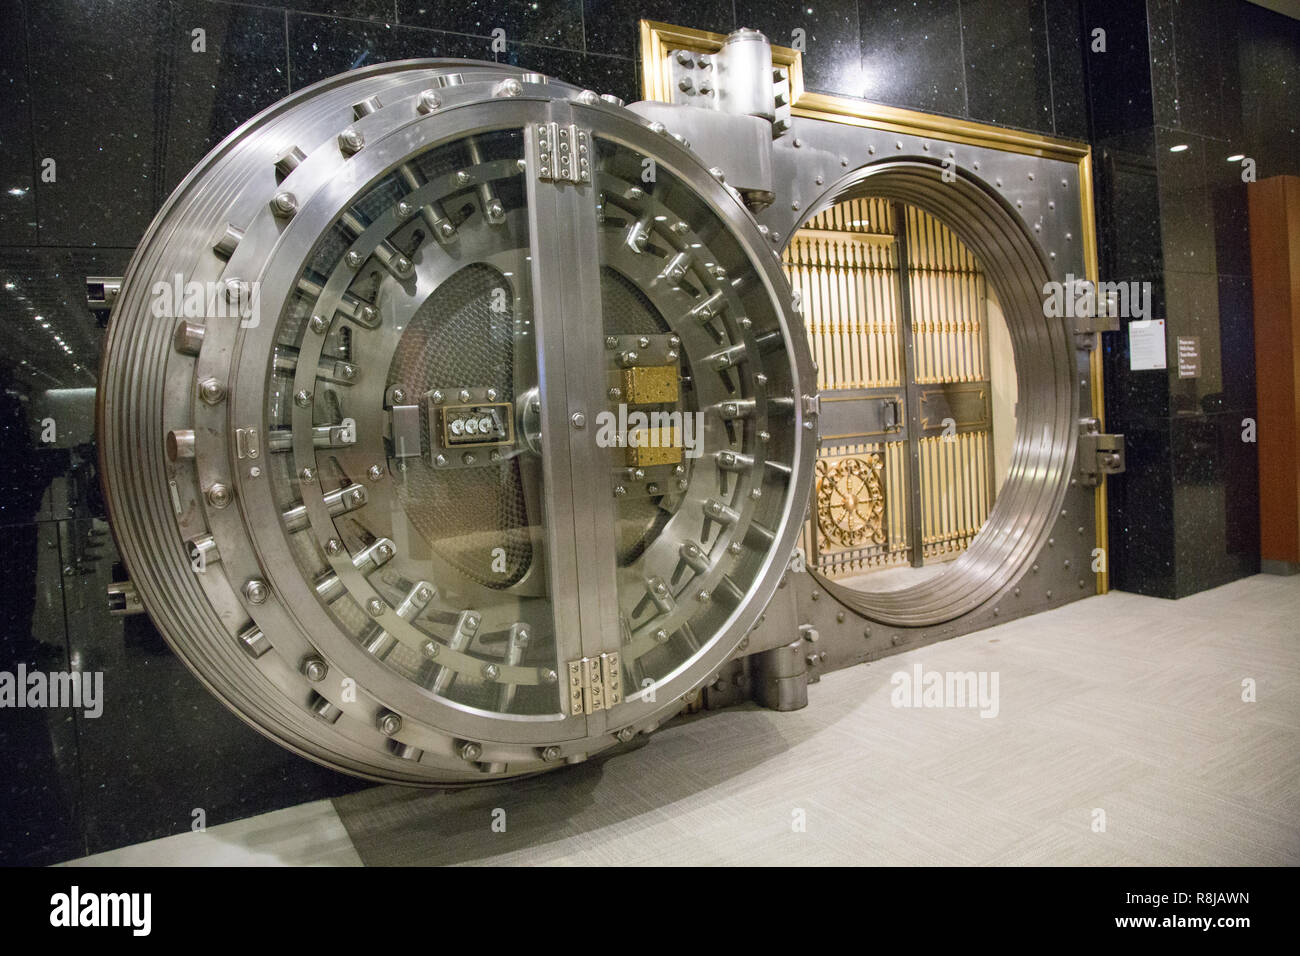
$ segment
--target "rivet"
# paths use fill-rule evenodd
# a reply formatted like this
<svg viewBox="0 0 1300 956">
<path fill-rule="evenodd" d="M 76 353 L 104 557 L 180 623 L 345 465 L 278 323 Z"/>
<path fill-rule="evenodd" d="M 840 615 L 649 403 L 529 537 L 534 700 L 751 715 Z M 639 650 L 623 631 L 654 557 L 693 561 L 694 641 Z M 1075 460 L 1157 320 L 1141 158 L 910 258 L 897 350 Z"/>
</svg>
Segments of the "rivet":
<svg viewBox="0 0 1300 956">
<path fill-rule="evenodd" d="M 305 481 L 312 481 L 315 477 L 315 471 L 311 466 L 306 466 L 299 470 L 299 477 Z"/>
<path fill-rule="evenodd" d="M 295 403 L 302 408 L 311 405 L 313 396 L 311 391 L 300 389 L 295 394 Z"/>
<path fill-rule="evenodd" d="M 368 477 L 372 480 L 379 480 L 383 474 L 383 468 L 376 464 L 370 466 L 368 470 Z"/>
<path fill-rule="evenodd" d="M 491 663 L 487 663 L 482 666 L 481 671 L 485 679 L 490 681 L 494 681 L 500 676 L 500 670 L 498 665 Z"/>
<path fill-rule="evenodd" d="M 327 553 L 332 556 L 340 553 L 342 549 L 341 542 L 337 539 L 331 538 L 326 542 L 325 549 Z"/>
</svg>

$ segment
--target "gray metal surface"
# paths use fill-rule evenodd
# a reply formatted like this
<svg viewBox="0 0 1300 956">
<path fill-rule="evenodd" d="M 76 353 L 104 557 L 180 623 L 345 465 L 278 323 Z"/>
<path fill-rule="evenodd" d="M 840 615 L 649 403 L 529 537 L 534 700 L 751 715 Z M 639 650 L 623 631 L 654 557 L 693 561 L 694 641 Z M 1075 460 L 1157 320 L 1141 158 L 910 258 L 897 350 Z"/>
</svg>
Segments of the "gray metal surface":
<svg viewBox="0 0 1300 956">
<path fill-rule="evenodd" d="M 398 783 L 472 783 L 578 761 L 671 717 L 737 649 L 780 582 L 810 488 L 815 425 L 811 362 L 779 264 L 744 207 L 683 144 L 605 97 L 502 66 L 454 61 L 410 61 L 350 72 L 298 93 L 240 127 L 189 175 L 156 218 L 125 275 L 109 327 L 98 408 L 106 499 L 135 591 L 174 648 L 207 686 L 254 727 L 293 750 L 350 773 Z M 678 493 L 657 498 L 665 515 L 642 551 L 622 562 L 614 552 L 615 458 L 624 452 L 596 446 L 595 414 L 609 406 L 603 268 L 640 290 L 636 301 L 679 339 L 691 399 L 704 415 L 703 452 Z M 619 695 L 617 665 L 596 708 L 574 707 L 565 680 L 574 664 L 649 661 L 657 653 L 651 680 Z M 440 409 L 515 405 L 509 440 L 457 448 L 440 429 Z M 199 315 L 157 308 L 155 288 L 176 278 L 212 290 Z M 644 575 L 662 579 L 675 612 L 645 616 Z M 496 352 L 496 324 L 480 303 L 497 295 L 514 345 Z M 635 612 L 669 637 L 644 647 L 627 623 Z M 641 188 L 642 156 L 657 163 L 664 185 Z M 682 283 L 668 267 L 683 252 L 698 259 Z M 640 244 L 629 244 L 620 215 L 637 215 Z M 492 579 L 492 546 L 501 543 L 503 572 Z M 752 478 L 736 477 L 739 461 L 754 462 Z M 704 598 L 725 583 L 727 601 Z M 712 532 L 690 551 L 701 523 Z"/>
</svg>

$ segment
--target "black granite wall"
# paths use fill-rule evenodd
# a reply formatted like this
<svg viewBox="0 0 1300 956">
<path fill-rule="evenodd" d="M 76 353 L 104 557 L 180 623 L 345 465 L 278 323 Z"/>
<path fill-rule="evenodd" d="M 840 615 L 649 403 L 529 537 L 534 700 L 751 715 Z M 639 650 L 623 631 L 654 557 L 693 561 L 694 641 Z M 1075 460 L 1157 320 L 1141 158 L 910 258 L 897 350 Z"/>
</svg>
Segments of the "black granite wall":
<svg viewBox="0 0 1300 956">
<path fill-rule="evenodd" d="M 1114 587 L 1162 597 L 1181 597 L 1259 570 L 1256 445 L 1243 440 L 1243 421 L 1254 417 L 1255 391 L 1248 221 L 1242 162 L 1235 155 L 1253 159 L 1257 178 L 1300 172 L 1300 23 L 1250 4 L 1205 0 L 1151 0 L 1147 3 L 1084 0 L 1085 30 L 1105 29 L 1108 50 L 1085 53 L 1098 199 L 1099 244 L 1103 279 L 1152 282 L 1155 317 L 1166 319 L 1170 367 L 1164 371 L 1130 371 L 1127 333 L 1105 335 L 1108 426 L 1127 435 L 1128 471 L 1110 482 L 1111 571 Z M 1202 359 L 1199 377 L 1180 379 L 1174 349 L 1179 336 L 1197 338 Z"/>
<path fill-rule="evenodd" d="M 193 164 L 236 125 L 287 93 L 339 71 L 389 59 L 425 56 L 498 58 L 631 100 L 637 98 L 636 21 L 642 17 L 725 32 L 746 24 L 789 46 L 794 29 L 805 30 L 809 88 L 1073 138 L 1095 137 L 1118 157 L 1108 180 L 1102 253 L 1112 275 L 1157 276 L 1172 302 L 1197 301 L 1213 289 L 1217 308 L 1194 321 L 1221 345 L 1223 400 L 1183 420 L 1183 405 L 1204 406 L 1208 395 L 1116 374 L 1112 418 L 1150 432 L 1131 451 L 1130 490 L 1116 495 L 1120 525 L 1137 513 L 1126 503 L 1154 488 L 1139 525 L 1113 531 L 1119 583 L 1170 595 L 1197 578 L 1187 549 L 1210 547 L 1217 576 L 1249 570 L 1250 538 L 1221 505 L 1217 527 L 1196 526 L 1197 489 L 1226 487 L 1223 476 L 1254 461 L 1214 431 L 1248 406 L 1249 289 L 1240 249 L 1225 249 L 1213 223 L 1233 221 L 1220 207 L 1238 201 L 1216 158 L 1233 136 L 1260 158 L 1261 174 L 1296 153 L 1293 141 L 1273 139 L 1280 115 L 1295 117 L 1294 89 L 1278 95 L 1272 76 L 1295 68 L 1293 33 L 1273 38 L 1277 20 L 1235 4 L 1241 34 L 1232 57 L 1208 43 L 1196 18 L 1153 3 L 1150 24 L 1140 2 L 1122 35 L 1124 58 L 1097 62 L 1083 47 L 1088 19 L 1078 0 L 824 0 L 797 5 L 775 0 L 456 0 L 298 0 L 261 4 L 192 0 L 0 0 L 0 534 L 0 669 L 103 670 L 106 702 L 99 718 L 51 710 L 0 710 L 0 863 L 50 862 L 186 830 L 200 809 L 209 825 L 365 785 L 287 754 L 227 713 L 172 656 L 144 618 L 112 618 L 105 609 L 104 588 L 119 574 L 97 487 L 92 414 L 101 330 L 85 307 L 85 276 L 119 275 L 156 209 Z M 1159 138 L 1171 134 L 1194 141 L 1195 191 L 1180 173 L 1161 177 Z M 1148 62 L 1147 30 L 1159 27 L 1200 58 Z M 1152 68 L 1162 97 L 1172 76 L 1182 96 L 1152 100 Z M 498 26 L 506 31 L 506 51 L 493 55 L 490 36 Z M 1213 61 L 1218 80 L 1204 80 L 1204 63 Z M 204 30 L 205 50 L 195 50 L 196 29 Z M 1188 210 L 1168 218 L 1177 196 Z"/>
</svg>

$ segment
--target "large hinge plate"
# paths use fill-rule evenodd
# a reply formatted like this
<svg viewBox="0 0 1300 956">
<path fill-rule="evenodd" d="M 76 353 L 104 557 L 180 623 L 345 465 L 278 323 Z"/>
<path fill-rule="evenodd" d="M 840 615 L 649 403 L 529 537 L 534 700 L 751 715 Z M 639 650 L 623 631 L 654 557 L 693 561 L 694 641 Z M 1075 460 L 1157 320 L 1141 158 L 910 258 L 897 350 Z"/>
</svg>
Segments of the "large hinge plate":
<svg viewBox="0 0 1300 956">
<path fill-rule="evenodd" d="M 1097 418 L 1085 418 L 1080 420 L 1079 449 L 1078 457 L 1081 483 L 1092 486 L 1100 484 L 1104 475 L 1119 473 L 1125 470 L 1124 435 L 1101 433 Z"/>
<path fill-rule="evenodd" d="M 620 669 L 620 656 L 618 652 L 607 652 L 598 657 L 584 658 L 568 663 L 569 714 L 576 716 L 609 709 L 620 703 L 622 699 Z"/>
<path fill-rule="evenodd" d="M 587 183 L 591 181 L 590 135 L 588 131 L 573 124 L 562 124 L 551 122 L 537 124 L 538 152 L 538 179 L 545 181 L 562 181 L 576 183 Z"/>
</svg>

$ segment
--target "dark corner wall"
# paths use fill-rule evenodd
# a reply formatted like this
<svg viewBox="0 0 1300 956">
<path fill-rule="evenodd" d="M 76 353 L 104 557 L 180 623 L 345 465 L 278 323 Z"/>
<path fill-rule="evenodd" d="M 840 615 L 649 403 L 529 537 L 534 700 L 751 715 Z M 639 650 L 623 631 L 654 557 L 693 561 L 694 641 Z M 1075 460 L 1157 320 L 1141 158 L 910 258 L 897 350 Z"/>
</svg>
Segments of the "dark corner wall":
<svg viewBox="0 0 1300 956">
<path fill-rule="evenodd" d="M 1127 373 L 1123 335 L 1106 336 L 1110 425 L 1129 434 L 1129 473 L 1112 483 L 1112 567 L 1115 586 L 1174 597 L 1257 569 L 1253 449 L 1234 438 L 1254 405 L 1244 192 L 1224 156 L 1239 150 L 1257 159 L 1260 177 L 1296 170 L 1297 23 L 1234 0 L 1217 3 L 1102 3 L 1095 0 L 691 0 L 270 0 L 262 4 L 199 0 L 0 0 L 0 535 L 0 668 L 104 672 L 102 715 L 47 709 L 0 710 L 0 863 L 48 863 L 187 830 L 199 816 L 209 825 L 366 786 L 285 752 L 234 718 L 179 664 L 144 617 L 115 618 L 106 611 L 105 587 L 121 576 L 97 486 L 93 410 L 101 329 L 85 306 L 85 277 L 122 274 L 134 245 L 165 198 L 203 154 L 245 119 L 294 90 L 340 71 L 384 60 L 435 56 L 505 60 L 632 101 L 638 97 L 637 22 L 642 17 L 721 32 L 752 25 L 787 46 L 796 28 L 806 33 L 806 81 L 814 89 L 1095 143 L 1104 277 L 1150 280 L 1173 334 L 1201 336 L 1203 377 L 1189 382 L 1169 373 Z M 1109 53 L 1088 52 L 1092 27 L 1108 29 Z M 493 52 L 493 30 L 505 30 L 505 51 Z"/>
<path fill-rule="evenodd" d="M 1086 52 L 1102 279 L 1152 283 L 1154 318 L 1167 320 L 1168 370 L 1131 372 L 1127 332 L 1104 335 L 1108 428 L 1126 434 L 1127 472 L 1109 481 L 1111 581 L 1116 588 L 1167 598 L 1181 597 L 1259 571 L 1258 467 L 1256 445 L 1243 439 L 1255 414 L 1254 342 L 1244 161 L 1252 161 L 1257 179 L 1300 172 L 1300 23 L 1249 3 L 1220 0 L 1150 0 L 1144 3 L 1083 0 L 1084 24 L 1107 31 L 1107 53 Z M 1199 374 L 1180 376 L 1175 350 L 1180 339 L 1194 339 L 1200 358 Z"/>
</svg>

